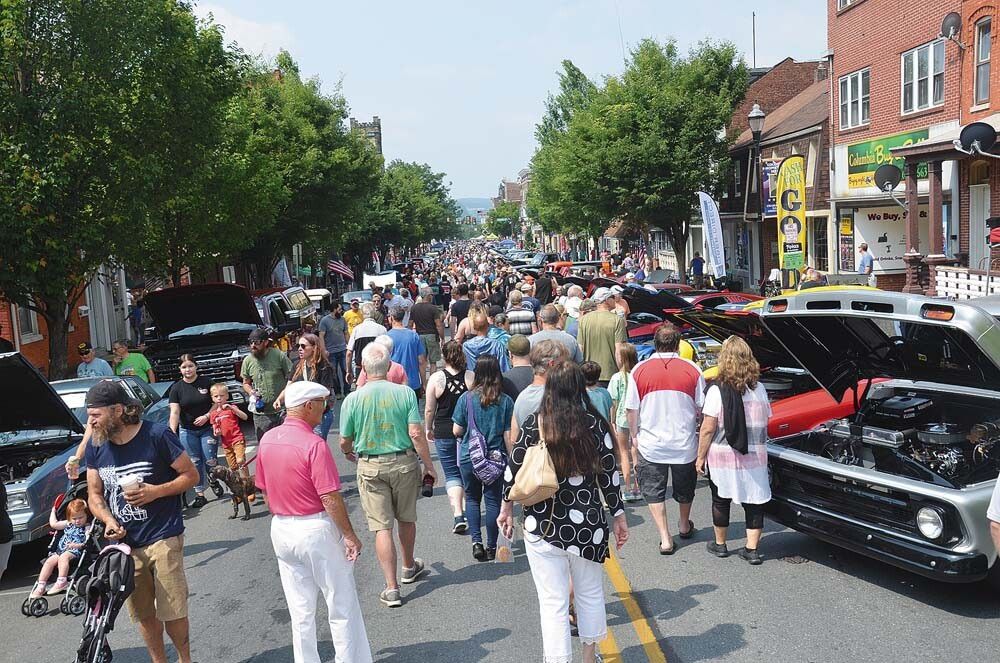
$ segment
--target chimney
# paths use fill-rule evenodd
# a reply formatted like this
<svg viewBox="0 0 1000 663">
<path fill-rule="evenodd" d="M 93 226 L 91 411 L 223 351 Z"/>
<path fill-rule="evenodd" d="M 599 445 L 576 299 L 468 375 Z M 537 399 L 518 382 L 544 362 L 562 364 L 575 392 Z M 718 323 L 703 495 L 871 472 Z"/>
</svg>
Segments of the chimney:
<svg viewBox="0 0 1000 663">
<path fill-rule="evenodd" d="M 827 79 L 828 75 L 827 64 L 825 61 L 820 61 L 817 65 L 815 72 L 815 78 L 814 82 L 819 82 Z"/>
</svg>

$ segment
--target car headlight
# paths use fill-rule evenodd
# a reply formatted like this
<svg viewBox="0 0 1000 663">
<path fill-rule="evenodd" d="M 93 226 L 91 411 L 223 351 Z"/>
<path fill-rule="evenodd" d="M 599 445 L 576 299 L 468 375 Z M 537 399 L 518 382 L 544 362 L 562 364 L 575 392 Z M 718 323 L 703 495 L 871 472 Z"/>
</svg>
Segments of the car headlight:
<svg viewBox="0 0 1000 663">
<path fill-rule="evenodd" d="M 922 507 L 917 513 L 916 521 L 918 529 L 923 536 L 934 541 L 943 535 L 944 526 L 943 518 L 938 510 L 930 507 Z"/>
<path fill-rule="evenodd" d="M 18 492 L 16 493 L 9 493 L 7 497 L 7 511 L 12 512 L 29 508 L 29 504 L 26 492 Z"/>
</svg>

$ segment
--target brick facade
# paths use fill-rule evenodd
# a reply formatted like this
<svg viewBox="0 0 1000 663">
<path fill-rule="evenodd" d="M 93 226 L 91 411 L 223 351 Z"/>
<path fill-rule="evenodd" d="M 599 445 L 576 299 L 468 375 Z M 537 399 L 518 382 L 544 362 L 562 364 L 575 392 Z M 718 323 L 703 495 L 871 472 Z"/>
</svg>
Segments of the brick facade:
<svg viewBox="0 0 1000 663">
<path fill-rule="evenodd" d="M 17 338 L 18 332 L 15 328 L 15 308 L 5 300 L 0 300 L 0 336 L 13 342 L 23 356 L 40 370 L 43 375 L 48 375 L 49 365 L 48 328 L 45 320 L 41 315 L 36 316 L 40 338 L 29 339 Z M 88 318 L 80 317 L 78 307 L 74 307 L 70 318 L 71 326 L 67 341 L 69 366 L 71 373 L 75 373 L 76 366 L 79 362 L 79 356 L 75 349 L 80 342 L 89 342 L 91 337 Z"/>
</svg>

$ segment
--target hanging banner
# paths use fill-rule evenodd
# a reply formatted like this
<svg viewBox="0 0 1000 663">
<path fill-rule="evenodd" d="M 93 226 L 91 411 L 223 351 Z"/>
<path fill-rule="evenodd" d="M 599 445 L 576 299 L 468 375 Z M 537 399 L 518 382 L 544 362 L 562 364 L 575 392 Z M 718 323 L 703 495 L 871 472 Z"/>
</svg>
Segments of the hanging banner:
<svg viewBox="0 0 1000 663">
<path fill-rule="evenodd" d="M 782 270 L 796 270 L 805 266 L 806 201 L 805 188 L 805 158 L 801 155 L 793 155 L 782 160 L 778 172 L 776 186 L 776 196 L 778 207 L 778 233 L 779 265 Z"/>
<path fill-rule="evenodd" d="M 708 266 L 711 274 L 716 278 L 724 277 L 726 272 L 724 245 L 721 222 L 718 207 L 710 195 L 704 192 L 698 192 L 707 247 Z"/>
<path fill-rule="evenodd" d="M 764 218 L 773 218 L 777 216 L 777 204 L 775 187 L 778 169 L 781 163 L 781 159 L 764 159 L 761 164 L 763 179 Z"/>
</svg>

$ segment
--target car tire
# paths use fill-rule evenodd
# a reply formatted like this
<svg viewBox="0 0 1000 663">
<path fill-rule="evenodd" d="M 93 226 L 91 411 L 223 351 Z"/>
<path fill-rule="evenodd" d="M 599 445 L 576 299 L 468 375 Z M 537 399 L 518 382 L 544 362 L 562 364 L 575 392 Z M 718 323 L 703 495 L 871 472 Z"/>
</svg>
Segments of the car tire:
<svg viewBox="0 0 1000 663">
<path fill-rule="evenodd" d="M 987 576 L 984 581 L 994 592 L 1000 591 L 1000 557 L 998 557 L 989 571 Z"/>
</svg>

